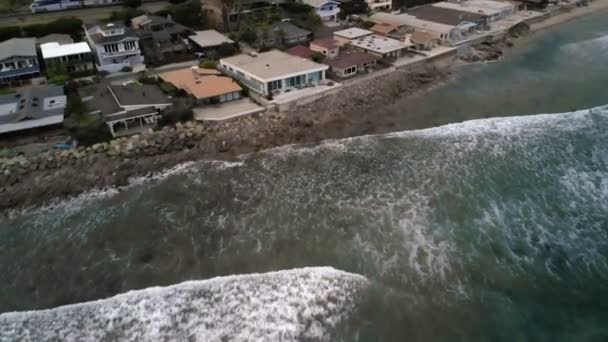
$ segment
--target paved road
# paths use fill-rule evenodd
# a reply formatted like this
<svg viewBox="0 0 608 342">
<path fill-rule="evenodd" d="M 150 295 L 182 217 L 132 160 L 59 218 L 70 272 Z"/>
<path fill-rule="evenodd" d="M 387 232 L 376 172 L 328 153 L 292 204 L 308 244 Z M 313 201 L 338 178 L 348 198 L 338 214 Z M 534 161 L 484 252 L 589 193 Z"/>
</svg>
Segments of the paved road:
<svg viewBox="0 0 608 342">
<path fill-rule="evenodd" d="M 0 27 L 13 26 L 22 26 L 26 25 L 47 23 L 62 17 L 69 17 L 73 16 L 82 19 L 84 23 L 93 23 L 111 16 L 112 12 L 121 10 L 124 7 L 119 5 L 117 6 L 110 6 L 72 10 L 34 14 L 24 14 L 5 17 L 0 18 Z M 169 1 L 154 1 L 143 3 L 140 9 L 147 12 L 155 12 L 161 10 L 170 5 Z"/>
</svg>

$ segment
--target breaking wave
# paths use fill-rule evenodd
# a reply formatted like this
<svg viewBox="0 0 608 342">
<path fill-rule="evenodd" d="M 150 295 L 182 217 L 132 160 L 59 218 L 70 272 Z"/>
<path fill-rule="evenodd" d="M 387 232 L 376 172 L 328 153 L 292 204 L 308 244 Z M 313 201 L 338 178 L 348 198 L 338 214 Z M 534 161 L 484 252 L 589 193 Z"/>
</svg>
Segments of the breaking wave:
<svg viewBox="0 0 608 342">
<path fill-rule="evenodd" d="M 307 268 L 261 274 L 231 276 L 199 281 L 190 281 L 167 287 L 158 287 L 128 292 L 108 299 L 65 306 L 49 310 L 0 314 L 0 340 L 41 341 L 158 341 L 162 340 L 187 341 L 297 341 L 305 340 L 330 341 L 337 328 L 354 312 L 357 304 L 365 295 L 368 285 L 366 277 L 327 268 Z"/>
</svg>

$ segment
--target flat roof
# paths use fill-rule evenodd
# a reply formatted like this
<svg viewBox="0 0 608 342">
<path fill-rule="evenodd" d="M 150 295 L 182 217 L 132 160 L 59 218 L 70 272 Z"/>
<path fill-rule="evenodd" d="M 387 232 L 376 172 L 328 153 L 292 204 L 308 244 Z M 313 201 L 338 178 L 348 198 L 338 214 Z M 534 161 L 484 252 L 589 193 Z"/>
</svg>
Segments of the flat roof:
<svg viewBox="0 0 608 342">
<path fill-rule="evenodd" d="M 199 73 L 197 68 L 185 68 L 164 73 L 159 75 L 161 79 L 172 84 L 178 88 L 183 89 L 198 99 L 203 99 L 222 95 L 241 91 L 243 89 L 234 80 L 229 77 L 203 73 Z"/>
<path fill-rule="evenodd" d="M 346 51 L 341 53 L 337 58 L 325 61 L 325 63 L 333 67 L 341 69 L 345 69 L 354 66 L 363 65 L 361 64 L 371 63 L 380 59 L 380 57 L 361 51 Z"/>
<path fill-rule="evenodd" d="M 407 13 L 416 17 L 416 18 L 433 22 L 446 25 L 458 26 L 465 22 L 480 22 L 488 14 L 480 14 L 449 8 L 437 7 L 433 5 L 425 5 L 410 9 L 409 9 Z"/>
<path fill-rule="evenodd" d="M 327 70 L 328 66 L 314 62 L 310 60 L 294 56 L 278 50 L 271 50 L 254 56 L 243 54 L 219 60 L 222 63 L 226 63 L 241 69 L 263 80 L 271 80 L 283 77 L 288 75 L 325 70 Z"/>
<path fill-rule="evenodd" d="M 417 18 L 414 16 L 406 13 L 396 15 L 388 13 L 374 13 L 370 18 L 370 20 L 376 23 L 386 23 L 398 26 L 407 26 L 419 29 L 440 33 L 448 33 L 456 28 L 454 25 L 450 25 L 442 24 L 430 21 Z"/>
<path fill-rule="evenodd" d="M 40 45 L 41 52 L 44 59 L 53 58 L 84 53 L 91 53 L 91 50 L 87 42 L 83 42 L 67 44 L 60 44 L 55 42 L 51 42 Z"/>
<path fill-rule="evenodd" d="M 332 38 L 321 38 L 310 42 L 310 45 L 315 45 L 328 49 L 334 49 L 338 47 L 337 42 L 337 41 Z"/>
<path fill-rule="evenodd" d="M 202 48 L 218 46 L 224 43 L 230 43 L 230 44 L 234 43 L 233 41 L 224 35 L 215 30 L 205 30 L 201 31 L 196 31 L 194 35 L 189 36 L 189 39 Z"/>
<path fill-rule="evenodd" d="M 500 13 L 502 11 L 486 7 L 483 7 L 471 4 L 460 3 L 442 2 L 432 4 L 432 7 L 445 9 L 448 10 L 453 10 L 462 12 L 474 14 L 485 16 L 492 16 Z"/>
<path fill-rule="evenodd" d="M 367 50 L 383 54 L 395 51 L 404 49 L 412 46 L 412 44 L 403 42 L 395 39 L 374 35 L 364 37 L 351 41 L 350 45 L 357 47 Z"/>
<path fill-rule="evenodd" d="M 369 30 L 363 29 L 357 27 L 353 27 L 351 28 L 342 30 L 334 32 L 333 34 L 342 37 L 349 39 L 353 39 L 373 34 L 373 32 Z"/>
</svg>

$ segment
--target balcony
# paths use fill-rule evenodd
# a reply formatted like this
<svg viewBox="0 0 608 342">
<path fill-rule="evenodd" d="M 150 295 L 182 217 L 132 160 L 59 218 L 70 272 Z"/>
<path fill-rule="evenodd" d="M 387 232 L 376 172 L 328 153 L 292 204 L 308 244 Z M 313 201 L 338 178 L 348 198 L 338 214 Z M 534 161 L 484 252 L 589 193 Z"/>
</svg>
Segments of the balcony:
<svg viewBox="0 0 608 342">
<path fill-rule="evenodd" d="M 22 75 L 39 73 L 40 71 L 38 64 L 33 66 L 28 66 L 20 68 L 9 69 L 7 68 L 0 70 L 0 78 L 2 78 L 13 77 Z"/>
<path fill-rule="evenodd" d="M 140 50 L 138 49 L 134 49 L 132 50 L 121 50 L 114 52 L 109 52 L 103 51 L 102 53 L 102 57 L 105 58 L 110 58 L 117 57 L 125 55 L 136 54 L 141 54 Z"/>
</svg>

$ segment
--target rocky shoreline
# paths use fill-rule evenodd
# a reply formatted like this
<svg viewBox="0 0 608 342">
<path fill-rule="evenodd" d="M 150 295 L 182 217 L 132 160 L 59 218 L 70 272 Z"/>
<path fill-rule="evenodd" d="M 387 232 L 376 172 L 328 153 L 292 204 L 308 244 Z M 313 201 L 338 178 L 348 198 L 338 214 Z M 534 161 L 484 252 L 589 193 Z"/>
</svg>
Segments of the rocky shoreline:
<svg viewBox="0 0 608 342">
<path fill-rule="evenodd" d="M 393 103 L 399 99 L 427 89 L 450 76 L 450 69 L 437 69 L 431 65 L 409 71 L 398 71 L 369 81 L 352 85 L 338 93 L 297 108 L 287 113 L 267 112 L 215 124 L 190 122 L 135 136 L 117 139 L 110 142 L 64 151 L 51 151 L 27 158 L 17 157 L 0 161 L 0 209 L 41 204 L 55 198 L 77 195 L 88 190 L 127 185 L 131 178 L 145 176 L 174 166 L 184 162 L 209 159 L 232 160 L 241 154 L 289 144 L 318 142 L 325 139 L 340 138 L 372 133 L 371 128 L 384 126 L 379 122 L 372 122 L 369 114 Z M 378 114 L 373 118 L 382 120 L 386 127 L 393 127 L 389 120 L 383 120 Z"/>
<path fill-rule="evenodd" d="M 314 143 L 327 139 L 338 139 L 369 134 L 379 134 L 402 130 L 424 128 L 408 119 L 408 113 L 395 113 L 386 109 L 403 98 L 425 92 L 447 80 L 452 73 L 453 68 L 463 63 L 455 55 L 441 60 L 395 71 L 363 82 L 357 82 L 346 84 L 340 92 L 285 112 L 268 111 L 220 123 L 207 123 L 189 122 L 151 132 L 72 150 L 46 152 L 39 155 L 0 160 L 0 209 L 37 205 L 59 198 L 77 195 L 88 190 L 127 185 L 132 178 L 145 176 L 165 170 L 181 163 L 200 160 L 232 160 L 243 154 L 290 144 Z M 484 42 L 474 46 L 468 58 L 461 58 L 466 62 L 492 61 L 500 58 L 504 49 L 513 46 L 513 40 L 528 32 L 523 27 L 497 42 Z"/>
</svg>

